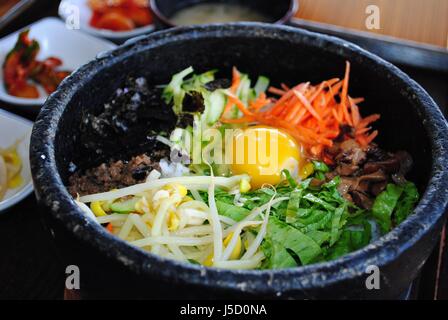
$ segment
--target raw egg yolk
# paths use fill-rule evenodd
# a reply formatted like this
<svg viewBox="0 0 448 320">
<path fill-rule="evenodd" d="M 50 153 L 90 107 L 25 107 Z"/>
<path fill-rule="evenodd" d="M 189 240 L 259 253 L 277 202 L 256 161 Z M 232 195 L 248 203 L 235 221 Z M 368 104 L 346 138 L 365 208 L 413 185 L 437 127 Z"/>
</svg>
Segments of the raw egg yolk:
<svg viewBox="0 0 448 320">
<path fill-rule="evenodd" d="M 233 146 L 231 149 L 233 150 L 231 169 L 233 174 L 237 175 L 242 174 L 247 174 L 251 176 L 251 184 L 252 188 L 256 189 L 261 187 L 265 184 L 275 185 L 281 182 L 282 178 L 282 170 L 287 169 L 293 176 L 297 175 L 304 161 L 302 153 L 302 146 L 298 144 L 294 138 L 284 131 L 276 128 L 261 126 L 254 126 L 246 129 L 237 131 L 234 135 L 232 140 Z"/>
</svg>

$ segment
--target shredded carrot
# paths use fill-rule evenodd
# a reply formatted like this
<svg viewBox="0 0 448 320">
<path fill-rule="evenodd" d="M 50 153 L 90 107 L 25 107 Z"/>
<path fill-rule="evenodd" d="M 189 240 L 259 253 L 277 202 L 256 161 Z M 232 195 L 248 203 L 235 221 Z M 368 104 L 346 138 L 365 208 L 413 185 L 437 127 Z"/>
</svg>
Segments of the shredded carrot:
<svg viewBox="0 0 448 320">
<path fill-rule="evenodd" d="M 355 100 L 349 98 L 350 106 L 351 109 L 352 123 L 355 127 L 359 124 L 361 117 L 360 115 L 358 106 L 356 104 Z"/>
<path fill-rule="evenodd" d="M 310 113 L 310 114 L 318 120 L 320 121 L 322 120 L 320 116 L 312 106 L 308 100 L 299 92 L 298 91 L 294 91 L 295 96 L 301 101 L 303 105 Z"/>
<path fill-rule="evenodd" d="M 325 85 L 324 82 L 320 84 L 319 87 L 313 94 L 309 99 L 310 104 L 311 103 L 320 95 L 323 90 Z"/>
<path fill-rule="evenodd" d="M 250 109 L 256 111 L 258 111 L 270 103 L 271 103 L 271 100 L 267 98 L 265 93 L 264 92 L 260 94 L 260 95 L 256 100 L 250 103 Z"/>
<path fill-rule="evenodd" d="M 113 233 L 113 228 L 112 223 L 108 223 L 106 227 L 107 230 L 111 233 Z"/>
<path fill-rule="evenodd" d="M 286 92 L 285 90 L 279 89 L 271 86 L 271 87 L 268 88 L 268 92 L 273 94 L 281 96 L 285 94 Z"/>
<path fill-rule="evenodd" d="M 342 123 L 342 120 L 339 115 L 336 109 L 332 109 L 332 112 L 334 117 L 337 121 L 338 123 Z"/>
<path fill-rule="evenodd" d="M 345 75 L 343 82 L 343 84 L 341 96 L 341 106 L 345 120 L 349 125 L 353 126 L 352 119 L 349 114 L 348 109 L 348 102 L 347 104 L 348 96 L 348 88 L 349 82 L 350 68 L 350 64 L 347 60 L 346 64 L 346 68 Z"/>
<path fill-rule="evenodd" d="M 241 82 L 241 74 L 237 69 L 236 67 L 233 67 L 232 74 L 232 78 L 233 76 L 231 90 L 234 94 L 237 91 Z"/>
<path fill-rule="evenodd" d="M 360 121 L 357 127 L 357 129 L 361 129 L 366 127 L 373 122 L 378 121 L 376 120 L 380 119 L 380 115 L 378 114 L 374 114 L 367 117 Z"/>
<path fill-rule="evenodd" d="M 232 124 L 236 124 L 249 123 L 254 121 L 254 118 L 248 117 L 241 117 L 243 118 L 232 119 L 222 118 L 220 121 L 223 123 Z"/>
<path fill-rule="evenodd" d="M 232 84 L 230 88 L 230 92 L 234 94 L 236 94 L 237 91 L 241 83 L 241 74 L 237 69 L 236 67 L 233 67 L 232 74 Z M 223 116 L 225 115 L 233 108 L 234 104 L 230 101 L 229 100 L 224 109 Z"/>
<path fill-rule="evenodd" d="M 365 101 L 365 99 L 363 98 L 350 98 L 350 102 L 351 100 L 352 104 L 356 104 L 357 105 Z"/>
<path fill-rule="evenodd" d="M 297 115 L 300 113 L 304 113 L 303 114 L 307 111 L 303 109 L 305 108 L 301 108 L 301 103 L 296 103 L 292 108 L 291 112 L 285 117 L 285 120 L 289 122 L 294 121 L 294 119 L 297 119 Z"/>
<path fill-rule="evenodd" d="M 367 144 L 370 144 L 378 135 L 378 131 L 376 130 L 372 132 L 366 139 Z"/>
<path fill-rule="evenodd" d="M 281 86 L 282 88 L 285 92 L 290 90 L 290 87 L 288 86 L 284 83 L 282 83 Z"/>
<path fill-rule="evenodd" d="M 357 135 L 362 135 L 370 131 L 371 129 L 371 127 L 366 127 L 368 128 L 357 129 L 355 133 Z"/>
<path fill-rule="evenodd" d="M 236 96 L 229 94 L 228 97 L 230 102 L 237 106 L 237 107 L 243 114 L 247 116 L 251 116 L 253 115 L 252 112 L 249 111 L 241 100 L 239 100 Z"/>
<path fill-rule="evenodd" d="M 326 103 L 330 103 L 330 101 L 334 102 L 334 96 L 339 92 L 342 87 L 343 83 L 342 81 L 338 81 L 338 82 L 328 88 L 328 92 L 325 97 Z"/>
<path fill-rule="evenodd" d="M 335 78 L 324 81 L 316 85 L 312 85 L 308 82 L 299 84 L 291 88 L 282 83 L 280 88 L 270 87 L 267 92 L 279 96 L 278 100 L 267 98 L 265 94 L 261 94 L 247 106 L 235 95 L 241 77 L 238 71 L 234 69 L 231 89 L 228 95 L 228 104 L 225 109 L 225 115 L 234 105 L 240 110 L 243 116 L 237 119 L 226 119 L 223 115 L 221 122 L 226 123 L 241 124 L 254 122 L 283 129 L 300 142 L 308 151 L 312 155 L 320 158 L 328 164 L 334 163 L 330 153 L 326 152 L 327 148 L 334 146 L 332 141 L 341 135 L 341 127 L 350 126 L 352 134 L 344 134 L 343 139 L 355 138 L 360 145 L 365 147 L 373 141 L 378 135 L 378 131 L 371 132 L 371 124 L 379 119 L 381 115 L 375 114 L 362 118 L 358 105 L 363 102 L 364 98 L 353 98 L 349 96 L 350 70 L 350 64 L 347 60 L 344 78 L 342 80 Z M 340 101 L 334 97 L 340 96 Z"/>
</svg>

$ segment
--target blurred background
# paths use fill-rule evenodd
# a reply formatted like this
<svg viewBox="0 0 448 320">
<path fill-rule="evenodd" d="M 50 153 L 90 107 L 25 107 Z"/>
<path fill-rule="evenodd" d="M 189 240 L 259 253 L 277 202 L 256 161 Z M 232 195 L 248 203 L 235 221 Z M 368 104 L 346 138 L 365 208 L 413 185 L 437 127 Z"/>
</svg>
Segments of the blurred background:
<svg viewBox="0 0 448 320">
<path fill-rule="evenodd" d="M 297 17 L 306 20 L 331 24 L 343 27 L 372 32 L 375 33 L 442 47 L 448 48 L 448 0 L 391 0 L 300 0 L 300 7 Z M 368 5 L 374 5 L 378 6 L 381 12 L 381 30 L 367 30 L 365 24 L 366 15 L 365 10 Z M 0 17 L 16 4 L 20 0 L 1 0 L 0 5 Z M 39 5 L 45 5 L 45 3 L 58 2 L 51 0 L 38 0 Z"/>
<path fill-rule="evenodd" d="M 423 1 L 419 0 L 300 0 L 300 9 L 297 17 L 307 20 L 331 24 L 354 29 L 367 31 L 375 33 L 442 47 L 448 48 L 448 0 L 427 0 Z M 367 30 L 365 24 L 366 15 L 365 10 L 368 5 L 376 5 L 380 9 L 381 17 L 381 28 L 378 30 Z"/>
</svg>

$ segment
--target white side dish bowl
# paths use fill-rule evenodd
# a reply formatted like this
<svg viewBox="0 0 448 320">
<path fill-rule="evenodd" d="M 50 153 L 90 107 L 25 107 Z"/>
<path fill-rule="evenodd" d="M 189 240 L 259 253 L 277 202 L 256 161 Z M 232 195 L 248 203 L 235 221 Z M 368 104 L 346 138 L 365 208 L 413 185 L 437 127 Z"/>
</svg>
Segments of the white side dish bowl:
<svg viewBox="0 0 448 320">
<path fill-rule="evenodd" d="M 0 109 L 0 147 L 5 148 L 9 147 L 19 141 L 17 149 L 19 155 L 22 161 L 22 165 L 21 176 L 23 180 L 23 184 L 18 188 L 8 190 L 4 198 L 0 202 L 0 214 L 4 213 L 5 211 L 21 201 L 33 192 L 33 186 L 31 174 L 29 157 L 30 137 L 33 124 L 32 122 L 20 117 Z"/>
<path fill-rule="evenodd" d="M 116 45 L 108 41 L 96 38 L 78 31 L 67 28 L 64 22 L 56 18 L 45 18 L 30 25 L 25 28 L 0 39 L 0 64 L 2 65 L 8 53 L 14 46 L 21 31 L 25 29 L 30 29 L 30 38 L 38 41 L 40 45 L 40 51 L 36 59 L 42 60 L 51 56 L 59 58 L 63 61 L 63 65 L 59 69 L 73 71 L 93 59 L 100 53 L 114 49 Z M 40 97 L 36 99 L 19 98 L 8 94 L 4 85 L 3 72 L 0 72 L 0 100 L 12 104 L 20 106 L 40 106 L 45 102 L 47 95 L 43 89 L 39 85 Z"/>
<path fill-rule="evenodd" d="M 89 6 L 87 0 L 62 0 L 59 7 L 59 16 L 65 21 L 70 20 L 79 12 L 80 24 L 80 29 L 92 35 L 119 42 L 123 42 L 131 38 L 152 32 L 156 29 L 153 24 L 127 31 L 115 31 L 104 29 L 100 29 L 90 26 L 89 22 L 93 13 Z"/>
</svg>

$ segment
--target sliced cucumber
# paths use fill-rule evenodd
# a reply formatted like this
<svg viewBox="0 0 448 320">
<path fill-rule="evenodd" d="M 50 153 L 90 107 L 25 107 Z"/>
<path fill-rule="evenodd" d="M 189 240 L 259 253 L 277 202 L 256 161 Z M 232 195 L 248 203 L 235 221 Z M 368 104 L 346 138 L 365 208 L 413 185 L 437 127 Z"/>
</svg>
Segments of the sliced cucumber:
<svg viewBox="0 0 448 320">
<path fill-rule="evenodd" d="M 186 92 L 182 89 L 182 85 L 185 77 L 186 77 L 194 72 L 193 68 L 190 67 L 186 69 L 173 76 L 171 81 L 168 85 L 164 90 L 163 95 L 166 103 L 171 103 L 174 99 L 173 110 L 176 114 L 180 114 L 182 111 L 182 105 Z"/>
<path fill-rule="evenodd" d="M 218 121 L 222 114 L 224 110 L 226 103 L 226 98 L 222 90 L 216 90 L 213 92 L 209 93 L 204 97 L 205 103 L 205 110 L 204 114 L 207 125 L 213 125 Z"/>
<path fill-rule="evenodd" d="M 131 199 L 122 201 L 118 201 L 111 204 L 110 207 L 111 211 L 115 213 L 126 214 L 128 214 L 136 211 L 135 207 L 136 203 L 141 199 L 136 197 Z"/>
<path fill-rule="evenodd" d="M 254 88 L 256 97 L 257 97 L 262 93 L 266 92 L 269 87 L 270 81 L 270 79 L 264 76 L 259 76 L 255 86 Z"/>
</svg>

